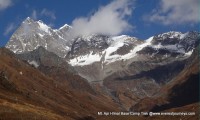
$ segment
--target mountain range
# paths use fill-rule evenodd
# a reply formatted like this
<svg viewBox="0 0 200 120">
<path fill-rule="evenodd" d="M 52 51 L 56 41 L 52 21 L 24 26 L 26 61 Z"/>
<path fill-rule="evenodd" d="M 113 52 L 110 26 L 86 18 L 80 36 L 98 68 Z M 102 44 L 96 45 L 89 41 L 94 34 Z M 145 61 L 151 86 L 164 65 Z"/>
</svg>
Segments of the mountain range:
<svg viewBox="0 0 200 120">
<path fill-rule="evenodd" d="M 53 29 L 41 21 L 35 21 L 28 17 L 23 21 L 18 29 L 14 33 L 6 45 L 1 51 L 2 60 L 1 73 L 1 85 L 0 89 L 5 93 L 1 95 L 4 101 L 9 101 L 9 105 L 17 102 L 13 100 L 12 95 L 20 96 L 21 102 L 21 107 L 27 107 L 26 104 L 30 106 L 34 105 L 32 113 L 30 113 L 46 119 L 112 119 L 104 116 L 98 116 L 96 112 L 105 111 L 172 111 L 174 110 L 181 111 L 194 107 L 193 111 L 197 112 L 198 104 L 199 100 L 198 96 L 199 80 L 199 67 L 198 52 L 200 33 L 196 31 L 189 31 L 184 33 L 173 31 L 168 32 L 152 36 L 146 40 L 142 40 L 138 38 L 125 35 L 115 36 L 111 36 L 99 34 L 95 34 L 84 36 L 77 36 L 73 38 L 71 35 L 72 27 L 66 24 L 58 29 Z M 35 111 L 43 111 L 43 108 L 49 114 L 41 114 Z M 24 113 L 24 111 L 16 110 L 24 114 L 28 119 L 29 115 Z M 196 119 L 199 116 L 192 116 L 192 119 Z M 141 116 L 137 119 L 147 119 Z M 167 119 L 161 116 L 157 119 Z M 185 119 L 190 119 L 190 116 L 185 116 Z M 174 119 L 181 119 L 178 116 Z M 52 113 L 52 117 L 47 115 Z M 127 119 L 122 117 L 118 119 Z"/>
</svg>

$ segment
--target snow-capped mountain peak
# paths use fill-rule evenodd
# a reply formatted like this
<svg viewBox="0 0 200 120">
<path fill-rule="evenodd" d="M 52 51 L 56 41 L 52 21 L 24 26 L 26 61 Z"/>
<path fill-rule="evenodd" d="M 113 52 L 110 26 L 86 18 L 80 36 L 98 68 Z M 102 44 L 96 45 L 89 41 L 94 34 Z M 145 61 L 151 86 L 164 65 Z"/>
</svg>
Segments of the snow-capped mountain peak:
<svg viewBox="0 0 200 120">
<path fill-rule="evenodd" d="M 9 41 L 6 46 L 8 48 L 14 52 L 14 53 L 19 54 L 24 53 L 35 50 L 36 49 L 40 46 L 44 47 L 46 49 L 51 52 L 53 52 L 59 56 L 61 57 L 65 57 L 70 48 L 69 47 L 71 46 L 71 42 L 68 38 L 68 29 L 56 30 L 53 29 L 40 20 L 39 21 L 35 21 L 29 17 L 27 17 L 22 23 L 20 26 L 11 37 Z"/>
<path fill-rule="evenodd" d="M 63 25 L 63 26 L 59 28 L 59 30 L 72 28 L 70 25 L 66 24 Z"/>
<path fill-rule="evenodd" d="M 29 23 L 30 24 L 31 23 L 35 21 L 29 17 L 28 17 L 21 23 Z"/>
<path fill-rule="evenodd" d="M 156 37 L 164 38 L 162 39 L 171 38 L 181 38 L 179 37 L 183 34 L 181 32 L 173 31 L 169 31 L 171 32 L 162 33 L 164 34 L 160 34 Z"/>
</svg>

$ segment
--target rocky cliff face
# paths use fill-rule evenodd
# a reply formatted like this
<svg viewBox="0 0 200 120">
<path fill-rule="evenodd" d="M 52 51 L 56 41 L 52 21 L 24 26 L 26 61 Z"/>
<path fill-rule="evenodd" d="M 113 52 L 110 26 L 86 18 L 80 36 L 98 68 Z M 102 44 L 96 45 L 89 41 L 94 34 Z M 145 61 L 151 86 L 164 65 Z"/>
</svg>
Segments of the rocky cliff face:
<svg viewBox="0 0 200 120">
<path fill-rule="evenodd" d="M 6 46 L 6 48 L 8 48 L 17 54 L 26 53 L 34 50 L 41 46 L 48 50 L 48 51 L 52 52 L 61 57 L 65 57 L 67 53 L 70 49 L 71 42 L 68 38 L 69 36 L 68 32 L 71 28 L 70 26 L 66 25 L 65 25 L 59 29 L 53 29 L 48 26 L 41 21 L 35 21 L 28 17 L 27 19 L 23 21 L 21 25 L 15 32 L 11 37 L 9 41 Z"/>
</svg>

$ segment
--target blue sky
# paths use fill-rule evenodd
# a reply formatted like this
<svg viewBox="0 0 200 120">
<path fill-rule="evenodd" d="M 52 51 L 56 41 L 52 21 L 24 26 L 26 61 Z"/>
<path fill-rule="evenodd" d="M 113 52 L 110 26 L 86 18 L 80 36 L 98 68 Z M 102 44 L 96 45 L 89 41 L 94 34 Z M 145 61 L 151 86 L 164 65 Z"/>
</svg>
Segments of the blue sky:
<svg viewBox="0 0 200 120">
<path fill-rule="evenodd" d="M 82 22 L 86 25 L 81 26 L 90 29 L 88 33 L 90 33 L 94 28 L 91 24 L 92 23 L 98 24 L 100 22 L 96 19 L 100 16 L 105 17 L 107 20 L 106 16 L 111 16 L 116 13 L 118 16 L 113 16 L 114 20 L 109 22 L 107 27 L 114 28 L 112 29 L 105 28 L 105 32 L 112 35 L 125 34 L 140 38 L 141 39 L 146 39 L 151 36 L 161 33 L 169 31 L 178 31 L 185 32 L 193 30 L 199 31 L 199 0 L 123 0 L 123 4 L 120 0 L 54 0 L 0 0 L 0 46 L 4 46 L 9 39 L 13 33 L 25 18 L 30 17 L 36 20 L 41 20 L 48 25 L 55 29 L 60 27 L 65 24 L 74 25 L 72 26 L 78 27 L 76 23 Z M 116 6 L 111 6 L 113 2 L 118 2 L 120 6 L 116 8 L 118 11 L 114 11 Z M 100 31 L 104 30 L 100 24 L 99 26 L 95 26 L 95 31 Z M 105 15 L 107 14 L 106 10 L 110 11 L 111 15 Z M 123 11 L 124 12 L 120 12 L 118 8 Z M 101 26 L 101 30 L 97 29 Z"/>
</svg>

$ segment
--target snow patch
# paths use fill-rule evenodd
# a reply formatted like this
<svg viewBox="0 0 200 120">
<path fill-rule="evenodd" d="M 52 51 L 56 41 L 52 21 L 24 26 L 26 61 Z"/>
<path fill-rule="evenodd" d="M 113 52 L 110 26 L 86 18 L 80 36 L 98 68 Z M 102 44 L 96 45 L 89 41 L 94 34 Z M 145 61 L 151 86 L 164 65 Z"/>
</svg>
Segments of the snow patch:
<svg viewBox="0 0 200 120">
<path fill-rule="evenodd" d="M 39 67 L 39 64 L 35 61 L 28 61 L 29 64 L 34 66 L 35 68 Z"/>
<path fill-rule="evenodd" d="M 154 37 L 153 36 L 151 37 L 146 40 L 145 39 L 145 43 L 138 45 L 135 47 L 134 48 L 134 49 L 129 52 L 129 53 L 122 56 L 121 59 L 122 61 L 122 59 L 125 60 L 135 57 L 137 54 L 137 52 L 150 45 L 151 45 L 151 41 L 152 41 Z"/>
<path fill-rule="evenodd" d="M 18 73 L 21 75 L 23 75 L 23 72 L 21 71 Z"/>
<path fill-rule="evenodd" d="M 129 36 L 126 35 L 122 35 L 113 37 L 111 38 L 115 41 L 118 40 L 125 39 Z"/>
<path fill-rule="evenodd" d="M 181 47 L 179 44 L 179 46 L 175 44 L 176 45 L 166 45 L 164 46 L 160 44 L 156 45 L 152 45 L 151 47 L 158 50 L 159 49 L 163 49 L 173 52 L 185 54 L 185 51 L 182 45 Z"/>
<path fill-rule="evenodd" d="M 46 32 L 46 33 L 50 33 L 49 30 L 50 26 L 49 28 L 47 25 L 40 21 L 36 22 L 39 24 L 40 29 Z"/>
<path fill-rule="evenodd" d="M 181 35 L 180 38 L 180 39 L 184 39 L 188 34 L 188 32 L 186 33 Z"/>
<path fill-rule="evenodd" d="M 193 52 L 193 50 L 189 51 L 186 53 L 185 52 L 185 56 L 191 56 Z"/>
<path fill-rule="evenodd" d="M 73 66 L 82 66 L 92 64 L 92 63 L 100 61 L 101 57 L 101 55 L 99 54 L 91 54 L 94 52 L 89 52 L 91 53 L 83 56 L 80 56 L 70 60 L 69 63 Z"/>
<path fill-rule="evenodd" d="M 44 37 L 44 35 L 40 33 L 37 34 L 41 37 Z"/>
<path fill-rule="evenodd" d="M 59 28 L 59 30 L 66 28 L 72 28 L 70 25 L 66 24 L 65 25 Z"/>
</svg>

